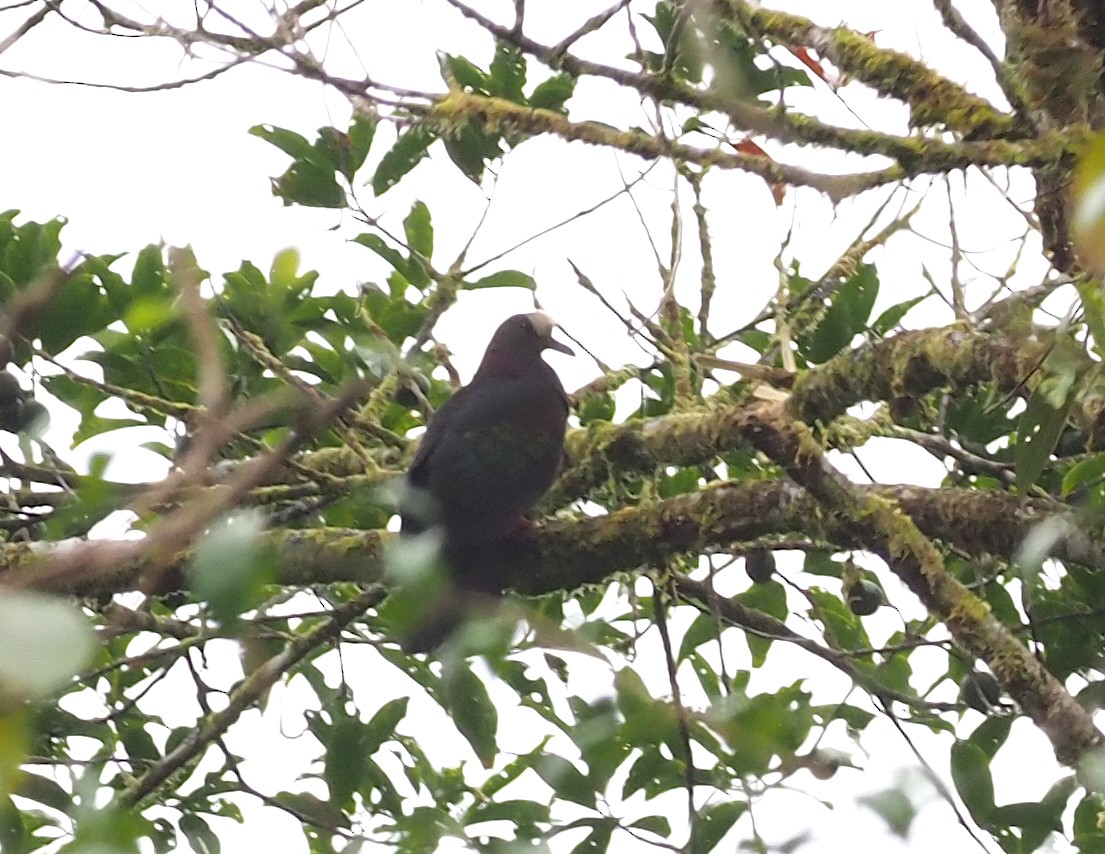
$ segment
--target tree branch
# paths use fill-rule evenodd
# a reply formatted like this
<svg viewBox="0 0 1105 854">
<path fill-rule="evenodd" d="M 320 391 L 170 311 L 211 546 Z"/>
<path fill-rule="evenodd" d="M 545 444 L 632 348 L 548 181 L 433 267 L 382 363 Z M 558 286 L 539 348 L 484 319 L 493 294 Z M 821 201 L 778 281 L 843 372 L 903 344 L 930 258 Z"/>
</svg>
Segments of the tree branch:
<svg viewBox="0 0 1105 854">
<path fill-rule="evenodd" d="M 759 450 L 786 468 L 791 477 L 821 502 L 823 512 L 842 514 L 845 524 L 869 551 L 879 555 L 935 616 L 942 621 L 959 644 L 988 665 L 996 678 L 1050 740 L 1057 759 L 1065 765 L 1075 765 L 1105 741 L 1088 714 L 1030 650 L 990 613 L 990 608 L 946 570 L 941 553 L 896 502 L 858 490 L 828 463 L 806 424 L 792 420 L 782 406 L 771 404 L 748 409 L 744 423 L 747 436 Z"/>
<path fill-rule="evenodd" d="M 342 628 L 379 602 L 386 594 L 381 587 L 370 587 L 351 600 L 336 607 L 324 621 L 295 639 L 281 652 L 271 658 L 246 677 L 229 695 L 226 708 L 207 717 L 191 734 L 160 761 L 128 785 L 118 796 L 118 804 L 123 807 L 134 807 L 188 767 L 206 748 L 220 737 L 257 701 L 290 670 L 320 646 L 338 635 Z"/>
</svg>

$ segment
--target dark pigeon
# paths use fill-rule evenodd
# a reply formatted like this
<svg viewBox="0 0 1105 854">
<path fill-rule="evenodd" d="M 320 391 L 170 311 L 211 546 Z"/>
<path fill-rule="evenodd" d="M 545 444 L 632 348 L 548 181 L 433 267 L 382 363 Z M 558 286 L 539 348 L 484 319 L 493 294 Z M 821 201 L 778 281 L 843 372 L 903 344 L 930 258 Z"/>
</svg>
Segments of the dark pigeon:
<svg viewBox="0 0 1105 854">
<path fill-rule="evenodd" d="M 499 543 L 528 526 L 527 514 L 553 483 L 560 464 L 570 400 L 554 371 L 541 357 L 546 348 L 573 355 L 570 348 L 551 337 L 555 324 L 547 314 L 537 312 L 512 316 L 498 327 L 471 382 L 446 401 L 432 418 L 407 473 L 406 493 L 400 507 L 404 537 L 434 529 L 442 536 L 442 559 L 459 591 L 499 594 L 506 579 L 486 573 L 487 558 Z M 405 642 L 407 648 L 418 652 L 436 645 L 457 625 L 459 613 L 445 615 Z"/>
</svg>

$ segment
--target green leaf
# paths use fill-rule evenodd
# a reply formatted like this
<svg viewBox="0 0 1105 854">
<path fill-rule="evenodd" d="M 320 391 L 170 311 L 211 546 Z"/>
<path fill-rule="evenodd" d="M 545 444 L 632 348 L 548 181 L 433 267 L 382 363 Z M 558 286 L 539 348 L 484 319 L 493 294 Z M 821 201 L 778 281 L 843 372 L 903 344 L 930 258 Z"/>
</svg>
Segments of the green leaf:
<svg viewBox="0 0 1105 854">
<path fill-rule="evenodd" d="M 50 301 L 35 314 L 27 330 L 31 337 L 40 337 L 44 348 L 53 355 L 66 349 L 80 337 L 98 332 L 117 318 L 106 298 L 91 276 L 81 274 L 70 277 Z"/>
<path fill-rule="evenodd" d="M 1017 488 L 1024 495 L 1030 490 L 1046 467 L 1066 422 L 1072 396 L 1068 396 L 1065 404 L 1059 408 L 1052 404 L 1042 382 L 1033 392 L 1017 426 L 1017 441 L 1014 447 L 1014 458 Z"/>
<path fill-rule="evenodd" d="M 160 246 L 150 245 L 142 249 L 137 255 L 131 278 L 131 286 L 137 296 L 148 298 L 164 294 L 168 291 L 168 277 Z"/>
<path fill-rule="evenodd" d="M 270 269 L 269 280 L 272 285 L 285 290 L 293 289 L 299 281 L 298 271 L 300 255 L 297 249 L 287 248 L 276 254 Z"/>
<path fill-rule="evenodd" d="M 462 283 L 461 288 L 468 290 L 502 287 L 521 287 L 532 291 L 536 289 L 536 282 L 533 277 L 516 270 L 504 270 L 489 275 L 473 282 Z"/>
<path fill-rule="evenodd" d="M 1097 792 L 1087 794 L 1079 803 L 1075 809 L 1073 824 L 1074 841 L 1078 846 L 1078 850 L 1086 854 L 1091 854 L 1105 850 L 1105 828 L 1101 825 L 1099 817 L 1105 810 L 1105 796 Z"/>
<path fill-rule="evenodd" d="M 826 631 L 831 632 L 837 646 L 846 649 L 870 648 L 871 644 L 861 619 L 853 613 L 841 599 L 826 590 L 817 587 L 809 589 L 809 597 L 817 607 L 816 614 L 824 621 Z"/>
<path fill-rule="evenodd" d="M 806 553 L 803 558 L 803 571 L 815 575 L 826 577 L 841 578 L 845 566 L 842 562 L 833 560 L 834 553 L 826 551 L 815 550 Z"/>
<path fill-rule="evenodd" d="M 526 104 L 523 93 L 526 77 L 526 62 L 521 50 L 517 47 L 505 41 L 499 40 L 496 44 L 495 54 L 490 66 L 490 78 L 493 89 L 493 94 L 517 104 Z"/>
<path fill-rule="evenodd" d="M 882 818 L 893 832 L 903 839 L 907 837 L 910 827 L 917 813 L 916 807 L 903 791 L 896 789 L 889 789 L 859 798 L 859 802 L 872 810 Z"/>
<path fill-rule="evenodd" d="M 0 847 L 4 851 L 11 851 L 20 854 L 25 851 L 34 850 L 26 847 L 29 837 L 28 830 L 24 822 L 24 815 L 6 794 L 0 793 Z"/>
<path fill-rule="evenodd" d="M 409 266 L 409 259 L 396 249 L 388 245 L 383 238 L 376 234 L 364 233 L 353 238 L 353 242 L 357 243 L 368 248 L 386 261 L 395 269 L 404 274 Z"/>
<path fill-rule="evenodd" d="M 722 688 L 721 679 L 715 667 L 697 650 L 688 654 L 688 659 L 703 690 L 712 701 L 719 701 L 726 695 Z"/>
<path fill-rule="evenodd" d="M 775 581 L 766 583 L 755 584 L 747 590 L 734 597 L 735 600 L 750 608 L 767 613 L 780 619 L 785 619 L 788 613 L 786 601 L 786 592 L 782 584 Z M 752 667 L 757 668 L 762 667 L 773 642 L 773 638 L 747 633 L 745 638 L 752 656 Z"/>
<path fill-rule="evenodd" d="M 816 364 L 825 362 L 849 344 L 855 336 L 864 330 L 879 290 L 879 282 L 876 269 L 873 265 L 864 264 L 831 296 L 829 307 L 811 334 L 802 336 L 799 341 L 799 351 L 808 362 Z"/>
<path fill-rule="evenodd" d="M 528 837 L 541 833 L 539 825 L 549 822 L 550 806 L 535 801 L 514 799 L 503 801 L 479 801 L 464 815 L 464 824 L 469 825 L 492 821 L 508 821 L 521 836 Z"/>
<path fill-rule="evenodd" d="M 349 181 L 352 177 L 352 172 L 350 160 L 351 150 L 351 141 L 347 134 L 332 127 L 321 127 L 318 132 L 319 136 L 314 145 L 315 154 L 314 161 L 334 172 L 339 172 Z"/>
<path fill-rule="evenodd" d="M 706 715 L 711 730 L 724 738 L 732 751 L 726 757 L 726 765 L 737 774 L 764 774 L 777 758 L 790 756 L 797 752 L 811 729 L 813 716 L 808 694 L 800 688 L 800 683 L 779 689 L 776 693 L 745 697 L 735 692 L 722 702 L 714 704 Z"/>
<path fill-rule="evenodd" d="M 365 755 L 372 755 L 385 743 L 395 737 L 397 725 L 405 718 L 410 697 L 400 697 L 383 704 L 364 727 L 365 733 L 365 740 L 362 746 Z"/>
<path fill-rule="evenodd" d="M 747 804 L 739 802 L 722 802 L 709 807 L 700 813 L 693 824 L 689 849 L 692 854 L 708 854 L 715 849 L 741 816 L 748 810 Z"/>
<path fill-rule="evenodd" d="M 667 817 L 659 815 L 652 815 L 643 817 L 633 822 L 630 826 L 636 828 L 655 834 L 660 837 L 665 839 L 671 835 L 671 827 L 670 822 Z"/>
<path fill-rule="evenodd" d="M 376 195 L 381 195 L 394 186 L 423 159 L 427 156 L 429 146 L 437 139 L 436 131 L 424 125 L 415 125 L 400 136 L 394 145 L 381 159 L 371 181 L 372 188 Z"/>
<path fill-rule="evenodd" d="M 176 316 L 175 307 L 175 302 L 165 296 L 140 297 L 133 300 L 123 315 L 123 321 L 129 331 L 137 335 L 150 333 L 162 327 Z"/>
<path fill-rule="evenodd" d="M 1066 498 L 1073 492 L 1083 486 L 1100 482 L 1105 476 L 1105 452 L 1099 452 L 1080 461 L 1071 468 L 1064 477 L 1062 487 L 1062 497 Z"/>
<path fill-rule="evenodd" d="M 218 854 L 221 850 L 221 844 L 218 837 L 210 827 L 205 819 L 194 813 L 187 812 L 180 818 L 180 829 L 188 841 L 189 847 L 197 854 Z"/>
<path fill-rule="evenodd" d="M 691 652 L 701 645 L 712 641 L 716 642 L 720 633 L 724 626 L 720 624 L 713 614 L 706 610 L 696 615 L 682 638 L 676 661 L 680 662 L 686 659 Z"/>
<path fill-rule="evenodd" d="M 658 493 L 661 498 L 667 498 L 696 491 L 701 477 L 701 473 L 697 466 L 676 469 L 675 473 L 662 475 L 658 487 Z"/>
<path fill-rule="evenodd" d="M 638 792 L 642 792 L 646 798 L 650 799 L 665 792 L 681 788 L 686 782 L 683 763 L 665 756 L 655 746 L 646 744 L 640 748 L 641 752 L 630 768 L 622 788 L 622 798 L 625 799 Z"/>
<path fill-rule="evenodd" d="M 434 235 L 430 212 L 427 206 L 421 201 L 415 201 L 403 224 L 409 248 L 428 261 L 433 257 Z"/>
<path fill-rule="evenodd" d="M 26 769 L 16 780 L 12 793 L 52 808 L 64 814 L 68 814 L 73 808 L 73 798 L 67 791 L 54 780 Z"/>
<path fill-rule="evenodd" d="M 966 741 L 958 741 L 952 746 L 951 757 L 951 775 L 957 791 L 975 822 L 984 828 L 992 826 L 995 809 L 993 784 L 990 769 L 990 759 L 983 750 L 976 745 Z"/>
<path fill-rule="evenodd" d="M 775 582 L 763 584 L 756 584 L 734 597 L 735 600 L 748 607 L 768 614 L 784 621 L 789 614 L 789 610 L 786 598 L 786 591 L 782 584 Z"/>
<path fill-rule="evenodd" d="M 892 306 L 883 311 L 870 326 L 871 331 L 880 336 L 884 336 L 897 327 L 906 314 L 915 306 L 927 298 L 926 294 Z"/>
<path fill-rule="evenodd" d="M 144 724 L 131 718 L 122 718 L 118 724 L 119 738 L 124 747 L 129 758 L 136 764 L 151 763 L 161 758 L 161 754 Z"/>
<path fill-rule="evenodd" d="M 607 818 L 599 819 L 588 819 L 578 820 L 565 827 L 565 830 L 581 826 L 589 826 L 593 829 L 586 837 L 571 850 L 571 854 L 603 854 L 608 851 L 609 842 L 613 831 L 617 826 L 616 820 Z"/>
<path fill-rule="evenodd" d="M 488 804 L 493 803 L 490 799 L 506 786 L 518 779 L 522 774 L 531 769 L 541 756 L 548 739 L 547 737 L 532 751 L 522 755 L 506 765 L 502 770 L 488 779 L 479 790 L 479 797 L 474 805 L 473 809 L 481 809 L 480 804 Z"/>
<path fill-rule="evenodd" d="M 346 193 L 338 184 L 332 167 L 318 164 L 310 160 L 296 160 L 283 175 L 272 181 L 272 193 L 282 199 L 286 205 L 297 204 L 310 207 L 341 208 L 346 204 Z"/>
<path fill-rule="evenodd" d="M 445 662 L 443 670 L 444 690 L 442 698 L 443 706 L 450 714 L 458 730 L 466 739 L 485 768 L 489 768 L 493 763 L 497 754 L 496 740 L 498 719 L 496 707 L 492 702 L 484 684 L 472 671 L 464 660 L 452 660 Z"/>
<path fill-rule="evenodd" d="M 503 152 L 501 145 L 501 135 L 497 133 L 488 133 L 475 120 L 470 120 L 443 138 L 446 151 L 452 162 L 474 183 L 480 185 L 487 162 L 498 158 Z"/>
<path fill-rule="evenodd" d="M 66 223 L 65 219 L 59 218 L 42 224 L 31 222 L 25 223 L 15 228 L 11 239 L 7 241 L 0 256 L 0 268 L 7 276 L 11 282 L 21 286 L 29 284 L 41 274 L 44 268 L 57 265 L 57 259 L 61 249 L 60 233 Z"/>
<path fill-rule="evenodd" d="M 552 788 L 558 797 L 589 808 L 595 808 L 595 793 L 592 786 L 585 776 L 567 759 L 553 754 L 545 754 L 534 763 L 534 770 L 543 781 Z"/>
<path fill-rule="evenodd" d="M 997 813 L 1001 824 L 1021 828 L 1021 850 L 1025 852 L 1036 851 L 1052 833 L 1062 833 L 1063 827 L 1062 818 L 1069 800 L 1078 789 L 1078 784 L 1074 775 L 1070 775 L 1056 782 L 1039 802 L 1027 802 L 1008 804 L 999 808 Z"/>
<path fill-rule="evenodd" d="M 249 129 L 248 133 L 268 142 L 295 159 L 309 159 L 314 156 L 315 152 L 313 145 L 303 136 L 290 130 L 270 125 L 255 125 Z"/>
<path fill-rule="evenodd" d="M 360 112 L 356 112 L 348 133 L 350 141 L 349 161 L 350 173 L 345 177 L 352 182 L 354 173 L 362 167 L 370 150 L 378 123 L 378 119 Z"/>
<path fill-rule="evenodd" d="M 535 87 L 529 98 L 529 105 L 536 109 L 546 109 L 561 113 L 565 113 L 564 106 L 574 93 L 575 78 L 566 73 L 558 73 L 539 84 Z"/>
<path fill-rule="evenodd" d="M 700 46 L 693 27 L 676 27 L 677 14 L 674 3 L 664 0 L 655 5 L 654 15 L 641 15 L 651 24 L 665 49 L 663 53 L 648 51 L 637 57 L 648 71 L 658 72 L 665 70 L 676 78 L 692 83 L 698 83 L 702 81 L 703 63 Z"/>
<path fill-rule="evenodd" d="M 350 716 L 338 709 L 334 713 L 335 720 L 325 747 L 323 778 L 327 784 L 332 804 L 344 807 L 352 805 L 352 795 L 360 787 L 366 771 L 365 759 L 374 751 L 367 750 L 367 732 L 363 724 L 355 717 Z"/>
<path fill-rule="evenodd" d="M 968 739 L 969 743 L 979 748 L 988 759 L 992 759 L 995 754 L 1007 740 L 1014 718 L 1010 716 L 990 716 L 972 732 Z"/>
<path fill-rule="evenodd" d="M 462 88 L 481 94 L 488 95 L 492 94 L 492 87 L 488 74 L 463 56 L 456 56 L 444 54 L 439 57 L 439 62 L 444 83 L 451 85 L 454 83 Z"/>
</svg>

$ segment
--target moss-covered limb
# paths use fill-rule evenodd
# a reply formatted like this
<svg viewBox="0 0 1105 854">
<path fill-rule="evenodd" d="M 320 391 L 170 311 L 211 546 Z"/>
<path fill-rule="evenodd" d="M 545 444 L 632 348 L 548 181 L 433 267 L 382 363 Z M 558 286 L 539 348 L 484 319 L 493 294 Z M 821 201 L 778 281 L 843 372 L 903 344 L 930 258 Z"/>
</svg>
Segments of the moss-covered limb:
<svg viewBox="0 0 1105 854">
<path fill-rule="evenodd" d="M 1002 685 L 1049 739 L 1059 762 L 1071 766 L 1105 742 L 1089 715 L 1027 648 L 990 613 L 989 607 L 946 571 L 941 553 L 897 502 L 859 490 L 828 463 L 808 427 L 796 420 L 779 404 L 766 404 L 746 409 L 744 431 L 757 448 L 787 470 L 792 478 L 823 504 L 823 513 L 837 514 L 869 550 L 881 556 L 900 579 L 916 594 L 932 615 L 942 621 L 958 644 L 985 662 Z"/>
<path fill-rule="evenodd" d="M 344 445 L 317 449 L 297 455 L 288 464 L 274 474 L 263 486 L 286 485 L 296 485 L 316 479 L 337 480 L 362 476 L 374 477 L 378 482 L 387 480 L 404 471 L 406 455 L 398 449 L 378 446 L 367 448 L 372 464 L 366 464 L 365 458 Z M 208 480 L 213 485 L 223 484 L 248 461 L 234 460 L 220 463 L 211 469 Z"/>
<path fill-rule="evenodd" d="M 504 99 L 454 91 L 422 114 L 425 120 L 438 126 L 446 133 L 472 119 L 488 130 L 526 135 L 553 134 L 567 141 L 577 141 L 613 148 L 649 159 L 672 159 L 705 167 L 743 170 L 762 177 L 767 183 L 812 187 L 837 200 L 908 177 L 906 173 L 896 167 L 875 171 L 845 175 L 825 175 L 775 161 L 766 157 L 725 150 L 716 146 L 704 149 L 655 137 L 639 129 L 624 131 L 596 122 L 573 122 L 564 115 L 548 110 L 520 106 Z M 917 140 L 910 146 L 910 160 L 916 162 L 930 145 L 927 141 Z M 998 157 L 1034 160 L 1033 155 L 1007 147 Z M 960 168 L 973 162 L 958 156 L 951 158 L 961 162 Z M 952 150 L 941 143 L 933 143 L 946 151 L 941 152 L 950 156 Z"/>
<path fill-rule="evenodd" d="M 1073 0 L 1051 0 L 1045 3 L 1027 3 L 1016 0 L 994 0 L 1000 25 L 1006 38 L 1006 61 L 1015 69 L 1025 97 L 1031 108 L 1051 125 L 1060 127 L 1078 124 L 1091 124 L 1100 119 L 1103 106 L 1101 86 L 1103 68 L 1101 47 L 1095 43 L 1092 29 L 1086 29 L 1086 4 Z"/>
<path fill-rule="evenodd" d="M 535 528 L 529 549 L 511 554 L 508 574 L 518 591 L 536 594 L 606 581 L 613 575 L 683 555 L 726 551 L 739 544 L 799 538 L 804 542 L 840 549 L 864 549 L 869 546 L 844 516 L 826 510 L 811 494 L 787 480 L 744 482 L 722 481 L 688 494 L 625 508 L 607 516 L 552 520 Z M 981 561 L 994 558 L 1010 563 L 1020 543 L 1038 523 L 1050 521 L 1060 524 L 1067 533 L 1053 548 L 1054 557 L 1105 572 L 1105 539 L 1077 526 L 1071 511 L 1046 501 L 1021 498 L 1007 493 L 963 489 L 852 485 L 856 497 L 899 504 L 927 537 L 955 547 L 958 551 Z M 298 530 L 279 528 L 264 534 L 264 545 L 279 557 L 281 584 L 295 587 L 346 582 L 369 584 L 383 581 L 383 554 L 392 536 L 385 531 L 327 528 Z M 142 565 L 121 565 L 115 575 L 90 578 L 52 576 L 42 589 L 83 595 L 108 594 L 134 589 L 140 578 Z M 50 545 L 0 544 L 0 582 L 8 573 L 25 577 L 32 564 L 60 550 L 99 547 L 76 540 Z M 184 585 L 183 556 L 176 563 L 172 584 Z"/>
<path fill-rule="evenodd" d="M 900 399 L 918 399 L 938 389 L 966 390 L 979 383 L 994 382 L 1000 390 L 1014 390 L 1037 365 L 1045 345 L 1035 342 L 1014 342 L 952 326 L 904 333 L 842 353 L 826 364 L 810 369 L 796 381 L 791 406 L 804 422 L 828 425 L 851 405 L 863 400 L 895 402 Z M 706 463 L 743 443 L 739 427 L 743 403 L 727 404 L 719 398 L 699 410 L 616 424 L 601 422 L 567 433 L 564 472 L 545 502 L 546 506 L 562 506 L 612 478 L 627 473 L 648 473 L 663 465 L 692 465 Z M 344 446 L 304 453 L 295 459 L 295 468 L 286 467 L 272 483 L 298 484 L 315 478 L 338 481 L 354 477 L 362 488 L 392 479 L 405 468 L 405 456 L 394 449 L 372 449 L 375 469 L 369 471 L 360 456 Z M 618 377 L 637 375 L 632 367 Z"/>
<path fill-rule="evenodd" d="M 924 126 L 942 124 L 966 136 L 990 138 L 1014 135 L 1017 130 L 1015 118 L 905 54 L 877 47 L 871 39 L 848 28 L 823 28 L 804 18 L 738 0 L 714 0 L 713 7 L 719 14 L 738 21 L 749 34 L 767 37 L 780 44 L 811 47 L 846 73 L 870 86 L 882 95 L 898 99 L 910 105 L 913 125 Z"/>
<path fill-rule="evenodd" d="M 498 98 L 454 91 L 420 114 L 446 134 L 472 120 L 489 130 L 527 135 L 550 133 L 566 140 L 610 147 L 649 159 L 672 159 L 705 167 L 743 170 L 761 177 L 768 183 L 811 187 L 838 199 L 921 174 L 943 173 L 973 166 L 1044 166 L 1066 161 L 1082 135 L 1049 134 L 1038 139 L 1019 142 L 996 140 L 948 144 L 936 139 L 886 137 L 872 132 L 872 152 L 894 158 L 898 163 L 884 170 L 843 175 L 825 175 L 759 156 L 724 150 L 717 146 L 705 149 L 655 137 L 639 129 L 624 131 L 594 122 L 574 122 L 558 112 L 526 107 Z"/>
<path fill-rule="evenodd" d="M 915 163 L 917 140 L 866 130 L 858 130 L 833 126 L 800 114 L 764 107 L 752 101 L 743 100 L 713 89 L 697 89 L 667 77 L 603 65 L 559 51 L 530 39 L 514 28 L 498 24 L 457 0 L 449 0 L 454 6 L 497 38 L 512 44 L 555 69 L 577 76 L 601 77 L 636 91 L 657 101 L 678 103 L 703 112 L 717 112 L 725 115 L 736 129 L 786 143 L 820 145 L 853 153 L 880 154 L 905 162 Z M 364 95 L 359 87 L 357 94 Z"/>
<path fill-rule="evenodd" d="M 1047 351 L 1048 343 L 1038 340 L 1012 341 L 954 326 L 907 332 L 843 352 L 825 364 L 808 371 L 796 380 L 789 407 L 805 423 L 827 423 L 859 401 L 894 401 L 917 399 L 943 386 L 964 390 L 980 383 L 993 382 L 1001 389 L 1012 390 L 1025 381 Z"/>
<path fill-rule="evenodd" d="M 791 398 L 791 408 L 804 422 L 828 425 L 849 407 L 860 401 L 916 401 L 938 389 L 966 390 L 980 383 L 992 382 L 1005 392 L 1017 388 L 1038 364 L 1046 345 L 1039 342 L 1013 342 L 954 326 L 904 333 L 845 352 L 798 377 Z M 721 453 L 738 447 L 745 441 L 741 433 L 743 402 L 723 407 L 717 399 L 713 407 L 641 421 L 629 421 L 618 424 L 601 423 L 567 434 L 565 471 L 549 495 L 546 506 L 560 506 L 617 476 L 630 472 L 649 473 L 664 465 L 691 465 L 707 463 Z M 859 445 L 866 436 L 842 436 L 838 438 Z"/>
<path fill-rule="evenodd" d="M 569 394 L 577 403 L 589 396 L 609 393 L 619 388 L 631 379 L 638 379 L 651 370 L 662 367 L 658 361 L 649 366 L 643 367 L 631 365 L 617 369 L 610 369 L 605 371 L 593 380 L 575 389 Z"/>
<path fill-rule="evenodd" d="M 67 366 L 55 360 L 53 355 L 40 348 L 34 347 L 35 354 L 63 372 L 68 378 L 81 385 L 97 389 L 107 397 L 122 399 L 130 408 L 140 412 L 149 412 L 158 418 L 171 417 L 188 423 L 204 412 L 203 406 L 179 401 L 171 401 L 121 386 L 96 380 L 77 373 Z"/>
<path fill-rule="evenodd" d="M 998 19 L 1006 39 L 1006 63 L 1020 83 L 1025 98 L 1039 124 L 1053 128 L 1100 127 L 1105 120 L 1105 95 L 1102 90 L 1103 56 L 1097 37 L 1100 3 L 1090 3 L 1085 0 L 1056 0 L 1045 3 L 1028 3 L 1017 0 L 995 0 Z M 1080 269 L 1070 235 L 1071 212 L 1070 177 L 1066 163 L 1036 169 L 1035 212 L 1046 253 L 1056 270 L 1068 274 Z"/>
</svg>

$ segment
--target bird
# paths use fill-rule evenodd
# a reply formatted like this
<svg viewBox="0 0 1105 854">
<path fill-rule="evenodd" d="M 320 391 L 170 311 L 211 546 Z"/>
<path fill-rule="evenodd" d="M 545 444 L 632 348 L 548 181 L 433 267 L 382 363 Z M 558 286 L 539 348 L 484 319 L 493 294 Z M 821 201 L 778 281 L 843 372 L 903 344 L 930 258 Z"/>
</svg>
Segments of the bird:
<svg viewBox="0 0 1105 854">
<path fill-rule="evenodd" d="M 406 474 L 404 493 L 400 502 L 401 538 L 433 531 L 440 537 L 440 556 L 449 578 L 458 590 L 498 595 L 505 580 L 487 568 L 488 549 L 529 527 L 528 514 L 553 483 L 560 467 L 570 401 L 555 371 L 541 356 L 548 349 L 574 356 L 572 349 L 551 336 L 557 324 L 544 311 L 510 316 L 496 330 L 471 381 L 452 396 L 433 414 Z M 435 646 L 456 627 L 461 614 L 447 612 L 404 643 L 408 650 Z"/>
</svg>

